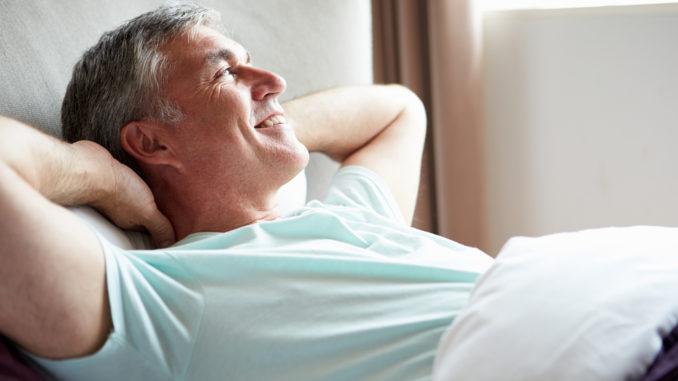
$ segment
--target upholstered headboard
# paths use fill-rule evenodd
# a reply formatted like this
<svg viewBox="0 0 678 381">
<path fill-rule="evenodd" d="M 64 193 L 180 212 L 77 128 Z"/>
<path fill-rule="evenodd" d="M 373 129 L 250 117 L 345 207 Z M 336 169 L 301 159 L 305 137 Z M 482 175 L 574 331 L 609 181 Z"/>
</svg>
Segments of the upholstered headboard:
<svg viewBox="0 0 678 381">
<path fill-rule="evenodd" d="M 252 54 L 254 64 L 282 75 L 287 80 L 288 88 L 281 100 L 287 99 L 324 88 L 349 84 L 364 84 L 372 82 L 371 29 L 370 0 L 256 0 L 204 0 L 197 3 L 220 10 L 222 21 L 232 38 L 244 45 Z M 0 6 L 0 113 L 18 119 L 60 137 L 60 105 L 74 64 L 85 49 L 94 44 L 102 33 L 139 14 L 157 7 L 163 1 L 153 0 L 73 0 L 56 2 L 49 0 L 1 0 Z M 307 171 L 309 198 L 320 198 L 336 165 L 322 155 L 314 154 Z"/>
</svg>

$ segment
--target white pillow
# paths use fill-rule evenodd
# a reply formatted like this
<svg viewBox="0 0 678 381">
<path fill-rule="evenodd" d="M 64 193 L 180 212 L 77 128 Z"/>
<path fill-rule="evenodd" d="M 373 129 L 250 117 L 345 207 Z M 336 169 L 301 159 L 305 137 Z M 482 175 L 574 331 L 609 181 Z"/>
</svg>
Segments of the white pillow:
<svg viewBox="0 0 678 381">
<path fill-rule="evenodd" d="M 156 247 L 148 234 L 134 231 L 129 231 L 121 229 L 115 225 L 109 220 L 92 208 L 87 206 L 78 206 L 69 208 L 73 212 L 87 223 L 95 230 L 116 246 L 126 249 L 152 249 Z M 305 171 L 301 171 L 295 178 L 281 187 L 278 193 L 278 198 L 281 216 L 286 216 L 291 214 L 296 210 L 302 207 L 306 203 L 307 182 Z"/>
<path fill-rule="evenodd" d="M 307 197 L 307 180 L 304 169 L 293 179 L 284 185 L 279 189 L 278 196 L 281 217 L 289 216 L 305 205 Z"/>
<path fill-rule="evenodd" d="M 434 380 L 616 380 L 637 379 L 642 376 L 661 347 L 661 340 L 678 321 L 678 228 L 635 227 L 631 228 L 611 228 L 553 235 L 540 238 L 513 238 L 502 250 L 493 266 L 481 278 L 472 292 L 468 306 L 457 318 L 441 340 L 434 368 Z"/>
</svg>

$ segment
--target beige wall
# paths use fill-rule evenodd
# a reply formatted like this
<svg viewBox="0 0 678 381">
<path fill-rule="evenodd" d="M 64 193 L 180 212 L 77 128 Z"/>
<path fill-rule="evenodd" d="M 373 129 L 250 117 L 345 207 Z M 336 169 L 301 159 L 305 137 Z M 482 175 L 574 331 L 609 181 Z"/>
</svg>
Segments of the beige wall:
<svg viewBox="0 0 678 381">
<path fill-rule="evenodd" d="M 531 11 L 501 11 L 485 14 L 484 34 L 485 84 L 484 88 L 489 250 L 495 254 L 508 238 L 515 235 L 540 235 L 555 232 L 613 225 L 655 224 L 678 226 L 678 4 L 666 5 Z"/>
</svg>

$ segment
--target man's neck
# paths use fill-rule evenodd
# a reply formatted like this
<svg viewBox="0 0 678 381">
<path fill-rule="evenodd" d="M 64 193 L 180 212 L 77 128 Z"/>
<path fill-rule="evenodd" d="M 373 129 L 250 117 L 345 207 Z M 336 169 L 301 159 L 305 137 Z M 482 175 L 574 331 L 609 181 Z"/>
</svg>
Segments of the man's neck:
<svg viewBox="0 0 678 381">
<path fill-rule="evenodd" d="M 227 232 L 244 226 L 263 221 L 270 221 L 279 218 L 279 213 L 278 208 L 273 208 L 269 210 L 250 209 L 246 211 L 242 208 L 228 210 L 223 206 L 215 206 L 209 210 L 201 211 L 192 210 L 185 212 L 175 209 L 172 213 L 168 213 L 168 217 L 174 225 L 177 241 L 193 233 L 200 232 Z"/>
<path fill-rule="evenodd" d="M 176 187 L 167 184 L 157 187 L 152 187 L 159 209 L 166 215 L 173 225 L 177 241 L 193 233 L 200 232 L 225 232 L 257 222 L 275 220 L 280 216 L 276 191 L 267 192 L 255 197 L 252 193 L 212 190 L 208 192 L 199 192 L 186 186 Z"/>
</svg>

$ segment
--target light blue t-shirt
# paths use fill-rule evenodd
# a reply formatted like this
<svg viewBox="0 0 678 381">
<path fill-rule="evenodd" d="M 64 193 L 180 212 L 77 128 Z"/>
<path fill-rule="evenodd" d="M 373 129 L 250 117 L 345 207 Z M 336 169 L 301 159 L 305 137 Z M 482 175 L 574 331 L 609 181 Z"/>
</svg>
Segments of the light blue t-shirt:
<svg viewBox="0 0 678 381">
<path fill-rule="evenodd" d="M 166 250 L 124 251 L 102 240 L 106 261 L 107 284 L 114 329 L 104 346 L 91 357 L 62 361 L 37 360 L 47 369 L 65 380 L 195 380 L 200 381 L 221 380 L 404 380 L 429 379 L 439 338 L 464 305 L 478 275 L 488 267 L 492 260 L 482 252 L 404 225 L 394 199 L 380 179 L 368 169 L 353 166 L 339 170 L 324 202 L 313 201 L 291 217 L 248 225 L 226 233 L 195 233 Z"/>
</svg>

